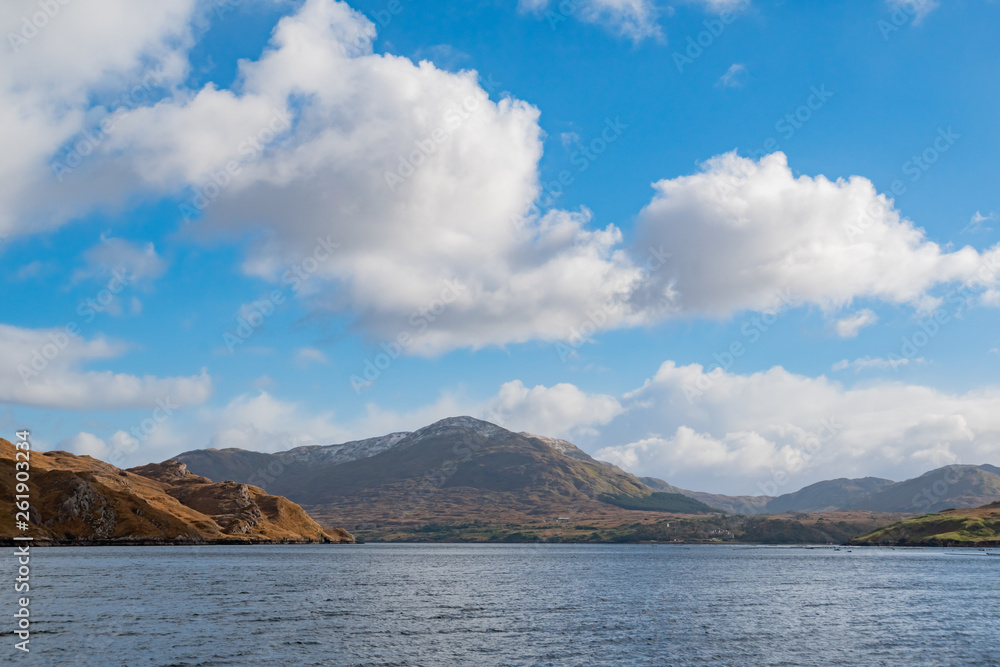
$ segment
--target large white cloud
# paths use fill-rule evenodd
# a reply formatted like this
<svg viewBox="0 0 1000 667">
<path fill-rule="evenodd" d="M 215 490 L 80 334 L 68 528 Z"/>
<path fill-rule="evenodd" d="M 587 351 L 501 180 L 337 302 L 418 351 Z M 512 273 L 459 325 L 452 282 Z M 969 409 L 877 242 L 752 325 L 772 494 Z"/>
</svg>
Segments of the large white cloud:
<svg viewBox="0 0 1000 667">
<path fill-rule="evenodd" d="M 0 403 L 66 410 L 120 410 L 134 408 L 154 408 L 158 401 L 169 400 L 180 405 L 197 405 L 208 399 L 212 390 L 211 379 L 204 368 L 198 376 L 172 377 L 138 376 L 108 371 L 85 370 L 85 365 L 121 356 L 126 347 L 101 337 L 88 340 L 78 336 L 79 326 L 49 329 L 28 329 L 0 324 Z"/>
<path fill-rule="evenodd" d="M 411 334 L 410 353 L 437 353 L 454 347 L 565 339 L 589 310 L 603 310 L 607 327 L 628 320 L 629 310 L 621 307 L 642 277 L 620 245 L 622 233 L 614 227 L 590 231 L 589 214 L 555 211 L 542 216 L 529 213 L 538 192 L 537 166 L 542 152 L 537 109 L 508 96 L 493 102 L 473 72 L 448 73 L 427 63 L 371 53 L 372 24 L 341 2 L 308 0 L 299 12 L 279 22 L 269 47 L 258 61 L 243 63 L 238 91 L 209 88 L 120 115 L 112 138 L 101 146 L 109 170 L 127 162 L 141 181 L 133 187 L 175 191 L 195 187 L 189 206 L 205 210 L 200 229 L 241 235 L 249 226 L 266 230 L 265 239 L 250 249 L 245 270 L 278 281 L 286 268 L 312 256 L 319 239 L 338 247 L 310 276 L 314 283 L 329 281 L 328 289 L 311 288 L 317 308 L 351 309 L 375 338 L 394 339 L 401 333 Z"/>
<path fill-rule="evenodd" d="M 898 480 L 919 475 L 931 468 L 949 463 L 981 463 L 995 461 L 1000 452 L 1000 389 L 993 388 L 956 395 L 921 386 L 883 382 L 847 388 L 822 376 L 814 378 L 793 374 L 780 367 L 749 375 L 730 374 L 719 369 L 709 372 L 698 364 L 679 366 L 667 361 L 645 385 L 622 399 L 626 413 L 600 430 L 604 436 L 594 442 L 607 443 L 594 454 L 637 473 L 662 477 L 682 487 L 733 493 L 789 492 L 823 479 L 876 475 Z"/>
<path fill-rule="evenodd" d="M 742 309 L 759 310 L 774 306 L 778 292 L 790 293 L 800 301 L 832 310 L 849 305 L 854 299 L 867 298 L 926 307 L 930 290 L 949 283 L 973 286 L 996 285 L 1000 276 L 1000 244 L 981 254 L 969 246 L 952 252 L 929 240 L 924 231 L 902 216 L 891 199 L 877 192 L 870 180 L 858 176 L 832 181 L 822 176 L 794 176 L 782 152 L 763 156 L 758 162 L 730 153 L 710 159 L 700 172 L 655 183 L 656 195 L 639 216 L 639 245 L 661 245 L 674 254 L 667 267 L 653 278 L 670 284 L 679 294 L 680 307 L 687 313 L 725 316 Z"/>
</svg>

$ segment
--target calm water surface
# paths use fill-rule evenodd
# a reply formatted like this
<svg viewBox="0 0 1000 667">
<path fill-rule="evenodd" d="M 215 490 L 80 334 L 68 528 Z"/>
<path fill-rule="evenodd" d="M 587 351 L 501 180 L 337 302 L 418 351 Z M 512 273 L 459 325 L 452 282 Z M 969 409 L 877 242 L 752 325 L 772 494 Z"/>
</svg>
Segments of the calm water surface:
<svg viewBox="0 0 1000 667">
<path fill-rule="evenodd" d="M 1000 559 L 975 550 L 782 548 L 736 546 L 484 545 L 368 545 L 356 546 L 69 548 L 35 550 L 32 560 L 32 651 L 25 664 L 160 665 L 832 665 L 1000 665 Z"/>
</svg>

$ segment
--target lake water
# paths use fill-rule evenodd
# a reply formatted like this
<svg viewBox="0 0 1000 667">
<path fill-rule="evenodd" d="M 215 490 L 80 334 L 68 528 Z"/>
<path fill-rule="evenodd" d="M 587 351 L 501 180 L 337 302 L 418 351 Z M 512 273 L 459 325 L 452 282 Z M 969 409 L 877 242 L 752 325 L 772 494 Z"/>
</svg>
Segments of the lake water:
<svg viewBox="0 0 1000 667">
<path fill-rule="evenodd" d="M 1000 653 L 1000 559 L 975 550 L 782 548 L 739 546 L 543 545 L 367 545 L 355 546 L 145 547 L 36 549 L 32 555 L 32 652 L 24 664 L 161 665 L 758 665 L 999 665 Z"/>
</svg>

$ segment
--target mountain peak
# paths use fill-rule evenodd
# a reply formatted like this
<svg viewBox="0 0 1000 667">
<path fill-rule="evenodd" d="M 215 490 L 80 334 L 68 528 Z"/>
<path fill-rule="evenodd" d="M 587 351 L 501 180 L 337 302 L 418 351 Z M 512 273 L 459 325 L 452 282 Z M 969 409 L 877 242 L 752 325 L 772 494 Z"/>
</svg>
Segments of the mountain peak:
<svg viewBox="0 0 1000 667">
<path fill-rule="evenodd" d="M 412 434 L 415 439 L 419 439 L 451 430 L 458 430 L 467 431 L 483 437 L 492 437 L 509 431 L 495 424 L 469 416 L 457 416 L 440 420 L 416 431 Z"/>
</svg>

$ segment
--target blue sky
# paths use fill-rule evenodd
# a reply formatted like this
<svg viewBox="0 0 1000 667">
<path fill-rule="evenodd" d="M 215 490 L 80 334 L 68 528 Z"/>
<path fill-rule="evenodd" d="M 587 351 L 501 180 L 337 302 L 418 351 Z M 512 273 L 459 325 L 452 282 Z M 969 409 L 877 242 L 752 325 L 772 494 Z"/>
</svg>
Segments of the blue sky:
<svg viewBox="0 0 1000 667">
<path fill-rule="evenodd" d="M 208 445 L 273 450 L 413 429 L 442 417 L 466 413 L 522 430 L 563 437 L 628 469 L 692 488 L 735 493 L 767 492 L 777 474 L 783 493 L 826 477 L 872 475 L 901 479 L 947 463 L 996 463 L 1000 448 L 997 316 L 1000 305 L 1000 202 L 995 188 L 1000 49 L 991 33 L 1000 9 L 996 2 L 867 2 L 845 6 L 767 2 L 608 0 L 492 2 L 165 2 L 153 13 L 108 0 L 92 11 L 68 4 L 43 22 L 33 1 L 4 6 L 3 144 L 0 228 L 3 292 L 0 428 L 30 428 L 39 442 L 132 466 Z"/>
</svg>

